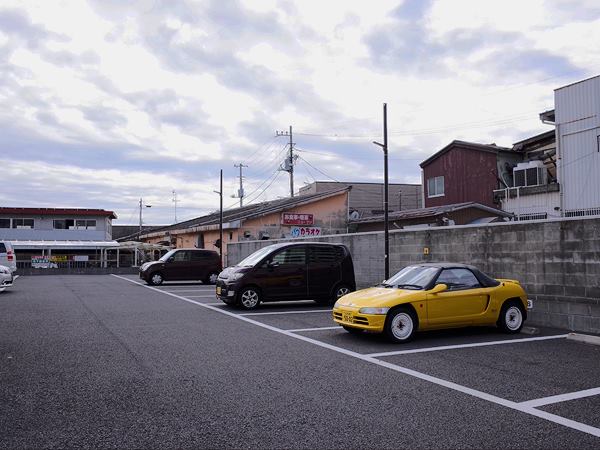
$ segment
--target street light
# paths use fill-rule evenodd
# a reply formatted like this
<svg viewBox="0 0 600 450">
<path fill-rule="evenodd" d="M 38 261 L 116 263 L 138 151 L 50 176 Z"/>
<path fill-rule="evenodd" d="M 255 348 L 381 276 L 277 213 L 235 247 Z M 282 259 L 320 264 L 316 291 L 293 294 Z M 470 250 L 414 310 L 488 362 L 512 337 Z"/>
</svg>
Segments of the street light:
<svg viewBox="0 0 600 450">
<path fill-rule="evenodd" d="M 385 274 L 384 278 L 385 280 L 389 279 L 390 274 L 389 265 L 389 234 L 388 211 L 388 148 L 387 125 L 387 104 L 383 103 L 383 124 L 384 142 L 383 144 L 373 141 L 373 144 L 380 146 L 383 150 L 384 154 L 384 225 L 384 270 Z"/>
<path fill-rule="evenodd" d="M 138 240 L 141 241 L 142 228 L 143 220 L 142 216 L 143 206 L 147 208 L 151 208 L 153 206 L 149 205 L 145 205 L 143 204 L 143 200 L 144 199 L 140 198 L 139 203 L 139 225 Z"/>
</svg>

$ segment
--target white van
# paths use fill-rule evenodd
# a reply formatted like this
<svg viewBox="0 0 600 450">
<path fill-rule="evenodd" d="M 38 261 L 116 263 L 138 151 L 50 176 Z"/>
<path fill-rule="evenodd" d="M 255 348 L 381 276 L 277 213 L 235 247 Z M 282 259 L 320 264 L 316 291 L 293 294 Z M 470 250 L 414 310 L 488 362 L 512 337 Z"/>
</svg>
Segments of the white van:
<svg viewBox="0 0 600 450">
<path fill-rule="evenodd" d="M 0 264 L 9 268 L 11 272 L 15 272 L 17 267 L 16 264 L 16 256 L 14 252 L 13 248 L 10 242 L 6 241 L 0 241 Z"/>
</svg>

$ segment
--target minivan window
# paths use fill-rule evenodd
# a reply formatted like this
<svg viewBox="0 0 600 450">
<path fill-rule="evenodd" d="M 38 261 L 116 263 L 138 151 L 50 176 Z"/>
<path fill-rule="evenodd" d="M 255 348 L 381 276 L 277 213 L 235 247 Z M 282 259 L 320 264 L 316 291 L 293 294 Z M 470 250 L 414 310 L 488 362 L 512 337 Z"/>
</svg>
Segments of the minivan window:
<svg viewBox="0 0 600 450">
<path fill-rule="evenodd" d="M 176 254 L 176 250 L 170 250 L 161 257 L 160 256 L 159 261 L 166 262 L 175 252 Z"/>
<path fill-rule="evenodd" d="M 178 251 L 172 256 L 174 257 L 174 261 L 179 262 L 185 262 L 190 260 L 189 255 L 190 252 L 186 251 Z"/>
<path fill-rule="evenodd" d="M 342 248 L 333 246 L 320 246 L 310 246 L 310 263 L 333 263 L 337 261 L 342 258 L 343 254 Z"/>
<path fill-rule="evenodd" d="M 254 252 L 244 259 L 237 264 L 237 266 L 241 266 L 250 267 L 254 266 L 264 258 L 268 254 L 273 250 L 272 246 L 268 246 Z"/>
<path fill-rule="evenodd" d="M 279 265 L 296 264 L 306 264 L 306 254 L 304 246 L 293 246 L 295 247 L 290 247 L 278 253 L 273 257 L 272 261 L 281 264 Z"/>
<path fill-rule="evenodd" d="M 212 253 L 203 251 L 191 251 L 191 261 L 206 261 L 210 259 L 212 255 Z"/>
<path fill-rule="evenodd" d="M 0 242 L 0 253 L 6 253 L 6 247 L 4 243 Z"/>
</svg>

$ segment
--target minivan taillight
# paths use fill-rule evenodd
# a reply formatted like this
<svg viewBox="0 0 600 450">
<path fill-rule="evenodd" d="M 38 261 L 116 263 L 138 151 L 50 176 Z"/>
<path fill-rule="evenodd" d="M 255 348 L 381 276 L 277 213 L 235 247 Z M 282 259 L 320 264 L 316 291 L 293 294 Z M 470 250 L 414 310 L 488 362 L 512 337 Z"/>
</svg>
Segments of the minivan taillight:
<svg viewBox="0 0 600 450">
<path fill-rule="evenodd" d="M 7 251 L 7 260 L 9 261 L 13 261 L 14 256 L 12 251 Z"/>
</svg>

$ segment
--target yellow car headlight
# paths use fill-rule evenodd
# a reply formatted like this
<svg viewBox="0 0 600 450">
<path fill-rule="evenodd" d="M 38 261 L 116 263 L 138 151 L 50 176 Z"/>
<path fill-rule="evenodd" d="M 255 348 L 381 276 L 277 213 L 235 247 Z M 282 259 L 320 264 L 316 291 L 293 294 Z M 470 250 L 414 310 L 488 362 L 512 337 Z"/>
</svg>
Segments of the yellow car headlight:
<svg viewBox="0 0 600 450">
<path fill-rule="evenodd" d="M 379 308 L 375 307 L 364 307 L 359 309 L 359 313 L 361 314 L 380 315 L 386 315 L 390 308 L 388 307 L 383 307 Z"/>
</svg>

